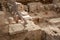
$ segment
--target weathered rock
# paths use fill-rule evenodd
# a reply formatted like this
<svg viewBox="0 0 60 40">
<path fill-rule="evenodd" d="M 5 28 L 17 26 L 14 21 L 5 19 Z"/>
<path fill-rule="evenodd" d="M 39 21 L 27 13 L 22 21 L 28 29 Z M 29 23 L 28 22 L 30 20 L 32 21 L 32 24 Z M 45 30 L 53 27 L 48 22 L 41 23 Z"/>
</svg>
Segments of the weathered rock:
<svg viewBox="0 0 60 40">
<path fill-rule="evenodd" d="M 9 33 L 11 34 L 15 34 L 20 32 L 24 30 L 24 26 L 21 24 L 10 24 L 9 27 Z"/>
<path fill-rule="evenodd" d="M 13 17 L 9 17 L 9 24 L 15 24 L 16 23 Z"/>
<path fill-rule="evenodd" d="M 51 18 L 58 17 L 57 13 L 54 11 L 42 11 L 38 13 L 33 13 L 29 14 L 33 17 L 32 18 L 34 17 L 43 18 Z"/>
<path fill-rule="evenodd" d="M 60 29 L 56 27 L 53 27 L 49 26 L 49 27 L 42 29 L 44 30 L 46 34 L 45 33 L 45 38 L 43 39 L 48 40 L 60 40 L 60 30 L 59 32 Z"/>
<path fill-rule="evenodd" d="M 46 11 L 44 12 L 40 12 L 39 15 L 40 17 L 45 18 L 50 18 L 57 17 L 57 14 L 53 11 Z"/>
<path fill-rule="evenodd" d="M 42 36 L 46 34 L 42 31 L 40 30 L 34 30 L 36 31 L 31 31 L 27 32 L 25 36 L 26 36 L 24 40 L 42 40 Z"/>
<path fill-rule="evenodd" d="M 45 10 L 51 10 L 57 12 L 55 13 L 60 13 L 60 4 L 59 6 L 60 3 L 55 3 L 57 4 L 52 4 L 44 5 Z"/>
<path fill-rule="evenodd" d="M 28 6 L 26 5 L 24 5 L 24 10 L 28 12 Z"/>
<path fill-rule="evenodd" d="M 35 25 L 33 21 L 31 21 L 27 20 L 27 22 L 25 30 L 31 31 L 35 30 L 39 30 L 41 28 L 37 25 Z"/>
<path fill-rule="evenodd" d="M 47 21 L 54 24 L 56 23 L 60 23 L 60 18 L 51 18 L 53 19 L 48 19 Z"/>
<path fill-rule="evenodd" d="M 40 30 L 35 30 L 35 31 L 23 32 L 19 34 L 14 35 L 10 36 L 13 38 L 10 40 L 41 40 L 42 39 L 42 35 L 44 35 L 44 32 Z"/>
<path fill-rule="evenodd" d="M 24 9 L 24 5 L 21 3 L 16 2 L 16 4 L 18 7 L 17 6 L 18 11 L 23 11 Z"/>
<path fill-rule="evenodd" d="M 42 10 L 44 10 L 44 9 L 43 5 L 39 2 L 35 2 L 31 3 L 28 3 L 28 9 L 29 7 L 28 11 L 32 13 L 39 12 Z M 33 8 L 33 9 L 32 10 L 32 8 Z"/>
</svg>

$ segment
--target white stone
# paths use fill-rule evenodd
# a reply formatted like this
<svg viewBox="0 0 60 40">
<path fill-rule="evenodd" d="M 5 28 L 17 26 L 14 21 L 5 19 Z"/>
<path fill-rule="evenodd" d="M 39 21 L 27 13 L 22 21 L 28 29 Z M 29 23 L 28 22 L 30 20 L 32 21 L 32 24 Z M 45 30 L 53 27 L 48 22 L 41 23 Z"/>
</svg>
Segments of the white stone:
<svg viewBox="0 0 60 40">
<path fill-rule="evenodd" d="M 32 19 L 32 16 L 31 18 L 28 14 L 27 16 L 23 16 L 23 18 L 28 19 Z"/>
<path fill-rule="evenodd" d="M 59 23 L 60 22 L 60 18 L 52 18 L 54 19 L 49 19 L 48 22 L 53 23 Z"/>
<path fill-rule="evenodd" d="M 28 15 L 29 14 L 25 11 L 23 11 L 22 10 L 21 15 L 26 16 L 24 15 Z"/>
<path fill-rule="evenodd" d="M 21 4 L 22 3 L 14 2 L 17 4 Z"/>
<path fill-rule="evenodd" d="M 9 23 L 12 24 L 17 23 L 15 22 L 13 17 L 9 17 Z"/>
<path fill-rule="evenodd" d="M 39 30 L 40 28 L 40 27 L 34 24 L 34 22 L 27 20 L 27 24 L 25 30 L 31 31 L 35 30 Z"/>
</svg>

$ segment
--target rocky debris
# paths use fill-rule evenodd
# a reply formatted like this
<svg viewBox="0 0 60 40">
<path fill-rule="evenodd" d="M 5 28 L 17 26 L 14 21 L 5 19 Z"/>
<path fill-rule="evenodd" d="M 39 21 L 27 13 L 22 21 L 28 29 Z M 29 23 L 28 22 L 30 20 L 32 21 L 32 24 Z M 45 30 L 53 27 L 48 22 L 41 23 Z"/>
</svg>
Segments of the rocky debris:
<svg viewBox="0 0 60 40">
<path fill-rule="evenodd" d="M 60 36 L 58 35 L 57 37 L 56 35 L 52 36 L 48 34 L 46 36 L 46 40 L 60 40 Z"/>
<path fill-rule="evenodd" d="M 59 32 L 60 29 L 56 27 L 48 26 L 50 27 L 42 28 L 42 30 L 44 30 L 46 34 L 45 33 L 45 38 L 43 39 L 48 40 L 60 40 L 60 30 Z"/>
<path fill-rule="evenodd" d="M 22 3 L 16 2 L 16 1 L 16 0 L 10 0 L 11 1 L 8 0 L 7 6 L 10 8 L 8 10 L 10 10 L 10 15 L 11 14 L 13 15 L 7 18 L 9 19 L 8 21 L 5 17 L 6 15 L 5 14 L 1 12 L 0 17 L 0 22 L 1 20 L 0 25 L 0 40 L 60 40 L 60 30 L 59 32 L 60 29 L 60 18 L 58 18 L 60 15 L 59 16 L 60 12 L 60 4 L 59 6 L 60 3 L 57 3 L 59 0 L 57 0 L 57 2 L 56 1 L 56 0 L 55 1 L 55 2 L 53 5 L 54 0 L 17 0 L 18 2 L 19 1 Z M 6 2 L 3 2 L 4 5 L 7 10 L 6 5 Z M 59 23 L 59 24 L 54 25 L 56 24 L 53 23 Z M 39 1 L 40 2 L 35 2 L 35 1 Z M 14 8 L 18 7 L 17 8 L 17 9 Z M 7 12 L 8 14 L 9 11 Z M 24 20 L 21 20 L 22 19 Z"/>
<path fill-rule="evenodd" d="M 41 29 L 43 30 L 48 34 L 53 35 L 51 36 L 57 35 L 55 36 L 60 35 L 60 31 L 57 30 L 60 30 L 58 27 L 53 27 L 50 25 L 47 27 Z"/>
</svg>

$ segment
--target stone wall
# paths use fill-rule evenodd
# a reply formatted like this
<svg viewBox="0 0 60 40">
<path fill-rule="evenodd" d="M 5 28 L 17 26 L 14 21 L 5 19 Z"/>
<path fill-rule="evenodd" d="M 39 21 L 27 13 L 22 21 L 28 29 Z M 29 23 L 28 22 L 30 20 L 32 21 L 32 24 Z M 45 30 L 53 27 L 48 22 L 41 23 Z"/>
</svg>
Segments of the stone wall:
<svg viewBox="0 0 60 40">
<path fill-rule="evenodd" d="M 40 30 L 35 30 L 35 31 L 34 30 L 28 31 L 31 28 L 32 29 L 32 27 L 31 26 L 33 26 L 33 24 L 29 22 L 31 24 L 27 25 L 30 28 L 27 30 L 24 29 L 26 26 L 23 25 L 21 24 L 21 25 L 17 23 L 12 23 L 12 24 L 9 24 L 8 20 L 7 19 L 8 17 L 11 17 L 11 16 L 9 16 L 10 14 L 8 14 L 7 18 L 5 18 L 6 16 L 4 12 L 0 12 L 0 40 L 60 40 L 60 31 L 59 31 L 60 30 L 59 28 L 60 28 L 60 23 L 58 22 L 59 23 L 59 25 L 56 23 L 56 25 L 53 23 L 52 24 L 50 22 L 46 20 L 49 20 L 55 18 L 55 19 L 57 18 L 60 17 L 60 3 L 59 3 L 59 0 L 17 0 L 17 2 L 23 3 L 21 5 L 20 4 L 18 9 L 20 10 L 22 9 L 28 12 L 28 13 L 32 17 L 32 20 L 36 25 L 34 25 L 37 28 L 37 26 L 36 25 L 38 25 L 39 26 Z M 6 4 L 5 4 L 6 2 L 3 2 L 4 7 L 6 8 Z M 21 26 L 21 29 L 20 29 L 20 26 Z M 14 32 L 14 31 L 17 31 L 17 32 Z M 20 7 L 21 9 L 19 9 Z M 15 21 L 14 19 L 13 21 Z M 20 30 L 19 32 L 18 30 Z M 14 0 L 11 0 L 14 1 Z M 3 0 L 1 2 L 2 2 Z M 22 7 L 22 6 L 24 6 Z M 57 3 L 58 2 L 58 3 Z M 8 13 L 8 12 L 7 12 Z M 12 18 L 13 18 L 13 17 Z M 12 19 L 11 19 L 12 20 Z M 58 21 L 58 20 L 57 20 Z M 52 22 L 52 21 L 51 22 Z M 58 26 L 58 27 L 57 27 Z M 34 27 L 33 27 L 34 28 Z M 16 30 L 15 30 L 16 29 Z M 10 33 L 9 33 L 10 32 Z"/>
</svg>

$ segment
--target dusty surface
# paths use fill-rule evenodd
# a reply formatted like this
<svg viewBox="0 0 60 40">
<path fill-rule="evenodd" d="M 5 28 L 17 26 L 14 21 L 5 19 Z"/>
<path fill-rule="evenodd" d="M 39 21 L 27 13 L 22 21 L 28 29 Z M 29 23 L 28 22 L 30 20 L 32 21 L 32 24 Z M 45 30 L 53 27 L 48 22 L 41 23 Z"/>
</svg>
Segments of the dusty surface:
<svg viewBox="0 0 60 40">
<path fill-rule="evenodd" d="M 60 0 L 17 0 L 17 2 L 14 1 L 16 0 L 9 0 L 11 1 L 7 0 L 9 1 L 5 0 L 4 1 L 2 0 L 0 2 L 0 8 L 1 6 L 0 10 L 1 8 L 0 13 L 0 40 L 60 40 Z M 14 3 L 14 2 L 17 4 L 16 6 Z M 17 6 L 17 10 L 16 8 Z"/>
</svg>

